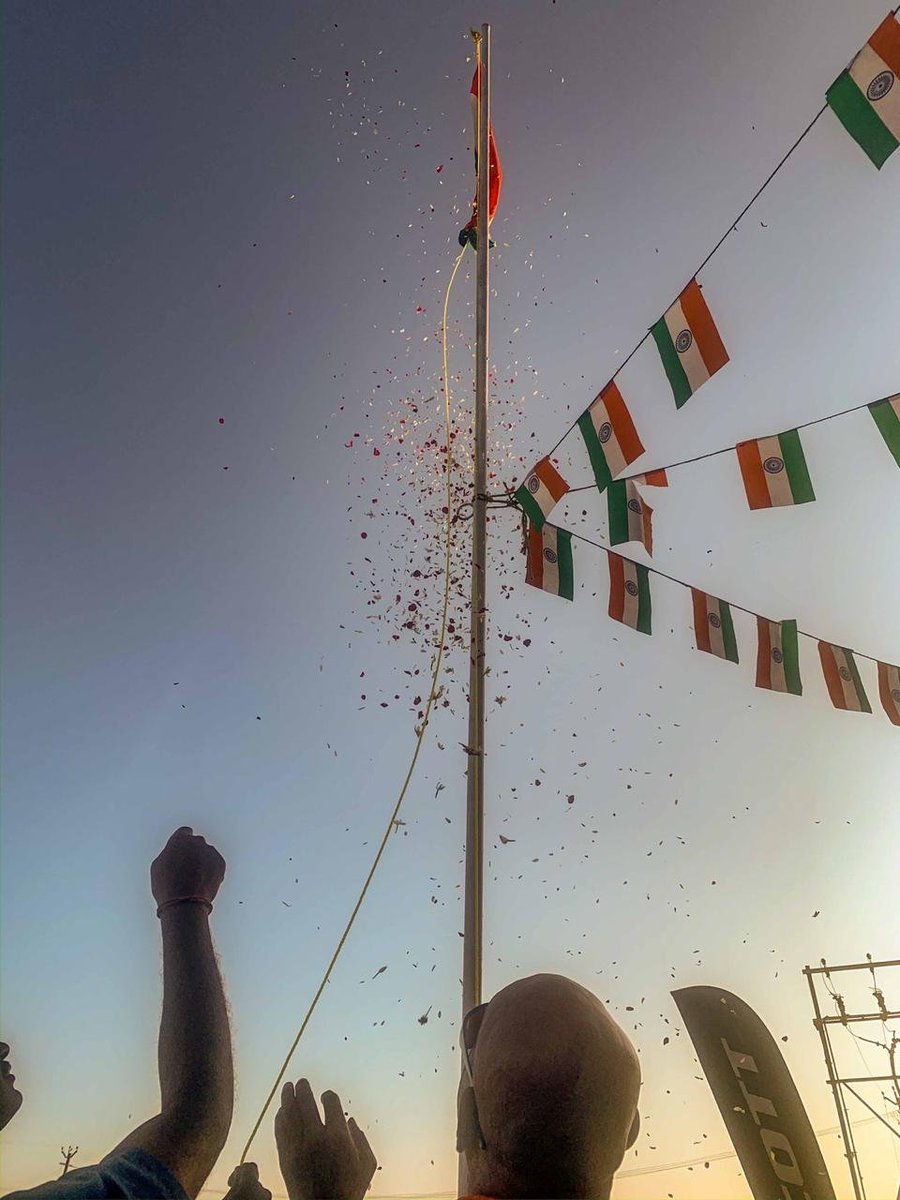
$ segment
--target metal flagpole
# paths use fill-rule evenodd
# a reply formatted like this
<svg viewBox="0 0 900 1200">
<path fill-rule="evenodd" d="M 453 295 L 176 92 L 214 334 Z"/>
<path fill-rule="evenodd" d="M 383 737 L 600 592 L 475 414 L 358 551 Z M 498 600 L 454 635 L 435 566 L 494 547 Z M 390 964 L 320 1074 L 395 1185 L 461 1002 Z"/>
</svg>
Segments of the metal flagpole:
<svg viewBox="0 0 900 1200">
<path fill-rule="evenodd" d="M 476 318 L 472 568 L 471 581 L 469 703 L 464 933 L 463 950 L 463 1015 L 482 1001 L 484 749 L 484 686 L 486 607 L 487 370 L 489 337 L 489 232 L 488 225 L 490 169 L 489 151 L 491 27 L 485 22 L 477 46 L 479 79 L 477 143 Z M 460 1159 L 460 1193 L 465 1189 L 465 1159 Z"/>
</svg>

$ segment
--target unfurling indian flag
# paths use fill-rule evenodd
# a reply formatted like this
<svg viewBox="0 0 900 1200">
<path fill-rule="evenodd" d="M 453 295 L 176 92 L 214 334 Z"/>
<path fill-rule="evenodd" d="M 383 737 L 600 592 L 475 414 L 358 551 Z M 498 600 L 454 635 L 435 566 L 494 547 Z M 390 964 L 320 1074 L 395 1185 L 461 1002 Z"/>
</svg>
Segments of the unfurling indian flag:
<svg viewBox="0 0 900 1200">
<path fill-rule="evenodd" d="M 802 686 L 799 670 L 798 638 L 796 621 L 791 620 L 779 622 L 757 617 L 758 635 L 758 646 L 756 686 L 802 696 Z"/>
<path fill-rule="evenodd" d="M 610 544 L 617 545 L 634 541 L 641 542 L 648 554 L 652 555 L 652 510 L 641 497 L 633 481 L 628 480 L 610 482 L 607 490 Z"/>
<path fill-rule="evenodd" d="M 553 466 L 547 456 L 539 461 L 515 493 L 515 498 L 528 517 L 533 527 L 538 530 L 542 528 L 546 518 L 556 504 L 569 490 L 569 486 Z"/>
<path fill-rule="evenodd" d="M 900 394 L 872 403 L 868 408 L 884 440 L 900 467 Z"/>
<path fill-rule="evenodd" d="M 488 129 L 489 156 L 488 201 L 488 227 L 493 220 L 497 210 L 502 184 L 502 169 L 495 141 L 492 121 Z M 480 64 L 475 71 L 470 89 L 470 95 L 475 135 L 475 158 L 476 178 L 478 174 L 478 147 L 479 101 L 481 71 Z M 464 246 L 468 243 L 477 249 L 477 231 L 478 223 L 477 200 L 477 182 L 476 195 L 473 201 L 472 214 L 468 223 L 460 232 L 458 238 L 460 245 Z"/>
<path fill-rule="evenodd" d="M 700 386 L 730 360 L 695 277 L 687 286 L 676 301 L 652 328 L 651 332 L 658 348 L 665 371 L 673 390 L 676 406 L 680 408 Z"/>
<path fill-rule="evenodd" d="M 540 529 L 530 526 L 528 534 L 526 583 L 572 601 L 574 587 L 571 533 L 550 524 L 545 524 Z"/>
<path fill-rule="evenodd" d="M 651 600 L 648 568 L 608 551 L 610 590 L 608 612 L 610 617 L 646 634 L 651 634 Z"/>
<path fill-rule="evenodd" d="M 738 651 L 730 608 L 727 602 L 691 587 L 693 606 L 695 636 L 698 649 L 735 663 L 739 662 Z"/>
<path fill-rule="evenodd" d="M 853 655 L 850 650 L 820 640 L 818 646 L 823 672 L 831 701 L 836 708 L 851 711 L 871 713 L 871 707 L 866 695 Z"/>
<path fill-rule="evenodd" d="M 884 709 L 888 717 L 893 724 L 900 726 L 900 667 L 879 661 L 877 665 L 880 698 Z"/>
<path fill-rule="evenodd" d="M 843 125 L 879 169 L 900 143 L 900 24 L 893 14 L 889 14 L 849 66 L 828 89 L 826 99 Z"/>
<path fill-rule="evenodd" d="M 777 435 L 738 443 L 736 450 L 750 509 L 758 509 L 775 506 L 796 504 L 814 501 L 815 497 L 797 429 Z"/>
<path fill-rule="evenodd" d="M 579 419 L 578 424 L 586 445 L 598 487 L 601 491 L 631 463 L 644 453 L 644 448 L 639 438 L 629 412 L 614 381 L 610 381 L 601 391 Z"/>
</svg>

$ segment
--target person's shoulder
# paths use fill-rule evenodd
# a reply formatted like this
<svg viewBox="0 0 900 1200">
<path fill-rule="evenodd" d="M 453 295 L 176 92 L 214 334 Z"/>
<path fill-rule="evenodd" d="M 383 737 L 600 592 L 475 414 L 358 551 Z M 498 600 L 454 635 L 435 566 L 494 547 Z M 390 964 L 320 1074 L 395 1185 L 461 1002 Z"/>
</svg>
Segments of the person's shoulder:
<svg viewBox="0 0 900 1200">
<path fill-rule="evenodd" d="M 166 1166 L 142 1149 L 135 1147 L 121 1151 L 115 1151 L 95 1165 L 74 1169 L 57 1179 L 32 1188 L 8 1194 L 3 1200 L 188 1200 L 187 1194 Z"/>
</svg>

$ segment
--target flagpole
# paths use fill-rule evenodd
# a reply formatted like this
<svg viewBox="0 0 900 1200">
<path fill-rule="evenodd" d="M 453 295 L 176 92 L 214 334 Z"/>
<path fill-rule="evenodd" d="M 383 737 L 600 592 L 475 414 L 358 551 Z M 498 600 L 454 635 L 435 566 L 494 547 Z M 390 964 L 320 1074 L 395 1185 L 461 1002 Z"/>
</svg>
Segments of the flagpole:
<svg viewBox="0 0 900 1200">
<path fill-rule="evenodd" d="M 480 70 L 478 104 L 477 154 L 476 321 L 474 433 L 473 524 L 470 623 L 470 650 L 465 891 L 462 996 L 463 1015 L 482 1001 L 483 869 L 484 765 L 484 692 L 486 601 L 487 392 L 489 328 L 489 231 L 488 226 L 490 167 L 489 147 L 491 27 L 485 22 L 476 48 Z M 465 1159 L 460 1157 L 460 1194 L 465 1189 Z"/>
</svg>

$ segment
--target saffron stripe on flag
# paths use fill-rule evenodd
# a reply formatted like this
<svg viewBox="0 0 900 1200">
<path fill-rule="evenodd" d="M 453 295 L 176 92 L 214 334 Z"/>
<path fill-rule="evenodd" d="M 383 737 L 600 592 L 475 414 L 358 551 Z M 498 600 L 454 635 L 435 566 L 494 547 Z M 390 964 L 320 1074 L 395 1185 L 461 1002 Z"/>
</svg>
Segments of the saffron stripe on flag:
<svg viewBox="0 0 900 1200">
<path fill-rule="evenodd" d="M 682 309 L 695 338 L 709 376 L 711 376 L 728 363 L 729 357 L 699 286 L 695 277 L 680 296 Z"/>
<path fill-rule="evenodd" d="M 888 448 L 900 467 L 900 393 L 867 406 Z"/>
</svg>

